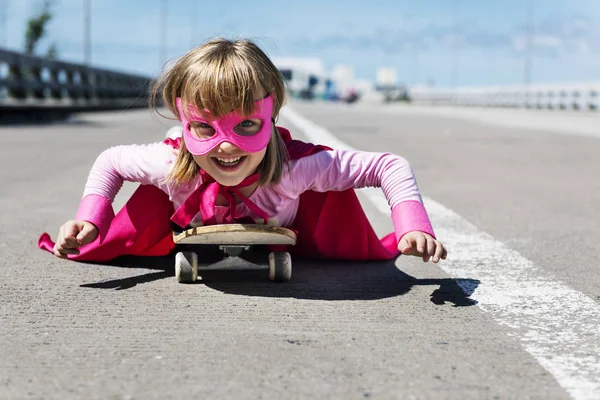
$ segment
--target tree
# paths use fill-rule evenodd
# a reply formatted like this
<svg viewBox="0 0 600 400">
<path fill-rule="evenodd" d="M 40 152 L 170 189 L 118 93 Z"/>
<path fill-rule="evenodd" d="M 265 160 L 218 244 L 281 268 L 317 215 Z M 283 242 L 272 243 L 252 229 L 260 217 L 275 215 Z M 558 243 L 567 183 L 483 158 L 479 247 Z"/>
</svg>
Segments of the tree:
<svg viewBox="0 0 600 400">
<path fill-rule="evenodd" d="M 51 6 L 53 6 L 54 0 L 44 0 L 42 10 L 38 15 L 31 17 L 28 21 L 25 42 L 25 53 L 33 56 L 35 48 L 39 41 L 46 33 L 46 27 L 48 23 L 52 18 Z M 53 44 L 49 50 L 49 55 L 56 58 L 56 46 Z"/>
</svg>

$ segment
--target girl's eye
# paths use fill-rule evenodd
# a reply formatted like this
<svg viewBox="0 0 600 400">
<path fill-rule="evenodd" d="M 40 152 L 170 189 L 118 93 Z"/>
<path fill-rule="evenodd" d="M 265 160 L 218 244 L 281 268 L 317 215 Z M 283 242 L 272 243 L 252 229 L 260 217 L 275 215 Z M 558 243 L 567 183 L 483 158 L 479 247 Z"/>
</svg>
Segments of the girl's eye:
<svg viewBox="0 0 600 400">
<path fill-rule="evenodd" d="M 190 130 L 197 136 L 201 138 L 204 138 L 213 136 L 215 132 L 213 127 L 208 124 L 204 122 L 198 121 L 194 121 L 190 122 Z"/>
<path fill-rule="evenodd" d="M 259 132 L 262 126 L 262 122 L 259 118 L 255 120 L 244 120 L 237 124 L 234 128 L 234 132 L 239 135 L 244 136 L 250 136 L 255 134 Z"/>
</svg>

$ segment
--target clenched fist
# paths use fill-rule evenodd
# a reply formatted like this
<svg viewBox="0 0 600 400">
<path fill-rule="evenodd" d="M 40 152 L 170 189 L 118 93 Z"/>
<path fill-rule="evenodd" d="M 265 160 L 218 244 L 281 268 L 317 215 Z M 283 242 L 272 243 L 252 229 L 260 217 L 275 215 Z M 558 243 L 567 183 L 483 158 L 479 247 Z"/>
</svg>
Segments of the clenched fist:
<svg viewBox="0 0 600 400">
<path fill-rule="evenodd" d="M 62 258 L 67 258 L 67 255 L 72 254 L 79 254 L 79 248 L 93 241 L 98 236 L 98 230 L 96 226 L 90 222 L 79 220 L 72 220 L 67 222 L 60 227 L 58 237 L 55 245 L 53 251 L 56 256 Z"/>
</svg>

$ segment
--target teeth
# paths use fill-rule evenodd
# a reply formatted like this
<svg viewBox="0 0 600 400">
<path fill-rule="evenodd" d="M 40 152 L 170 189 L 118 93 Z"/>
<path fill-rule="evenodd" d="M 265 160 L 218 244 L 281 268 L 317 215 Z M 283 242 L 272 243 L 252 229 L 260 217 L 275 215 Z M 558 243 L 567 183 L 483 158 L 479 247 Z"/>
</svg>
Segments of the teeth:
<svg viewBox="0 0 600 400">
<path fill-rule="evenodd" d="M 228 167 L 232 167 L 235 166 L 240 163 L 243 157 L 239 156 L 238 157 L 228 158 L 219 157 L 215 157 L 218 164 Z"/>
<path fill-rule="evenodd" d="M 228 163 L 234 163 L 240 160 L 241 158 L 242 157 L 228 158 L 217 157 L 217 160 L 221 162 Z"/>
</svg>

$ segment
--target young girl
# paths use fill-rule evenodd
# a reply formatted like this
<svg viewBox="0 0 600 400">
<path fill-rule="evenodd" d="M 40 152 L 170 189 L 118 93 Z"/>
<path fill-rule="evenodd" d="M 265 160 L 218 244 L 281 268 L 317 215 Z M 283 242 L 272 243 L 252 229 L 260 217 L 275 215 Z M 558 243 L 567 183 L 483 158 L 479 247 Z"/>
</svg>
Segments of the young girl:
<svg viewBox="0 0 600 400">
<path fill-rule="evenodd" d="M 235 41 L 216 39 L 195 48 L 178 60 L 155 84 L 151 99 L 155 108 L 159 91 L 165 105 L 181 121 L 183 135 L 148 145 L 129 145 L 110 148 L 99 155 L 91 170 L 76 217 L 60 227 L 56 244 L 44 233 L 38 245 L 62 258 L 96 261 L 106 261 L 121 255 L 166 255 L 174 249 L 172 237 L 173 223 L 181 227 L 228 223 L 253 223 L 284 226 L 298 232 L 298 244 L 287 250 L 294 256 L 362 260 L 391 259 L 401 253 L 436 262 L 446 258 L 446 249 L 435 237 L 411 168 L 407 161 L 393 154 L 335 150 L 294 140 L 286 129 L 276 126 L 275 121 L 285 100 L 285 89 L 281 74 L 261 49 L 248 39 Z M 353 190 L 368 186 L 381 187 L 390 205 L 395 232 L 378 240 Z M 116 217 L 111 203 L 125 180 L 142 184 Z"/>
</svg>

